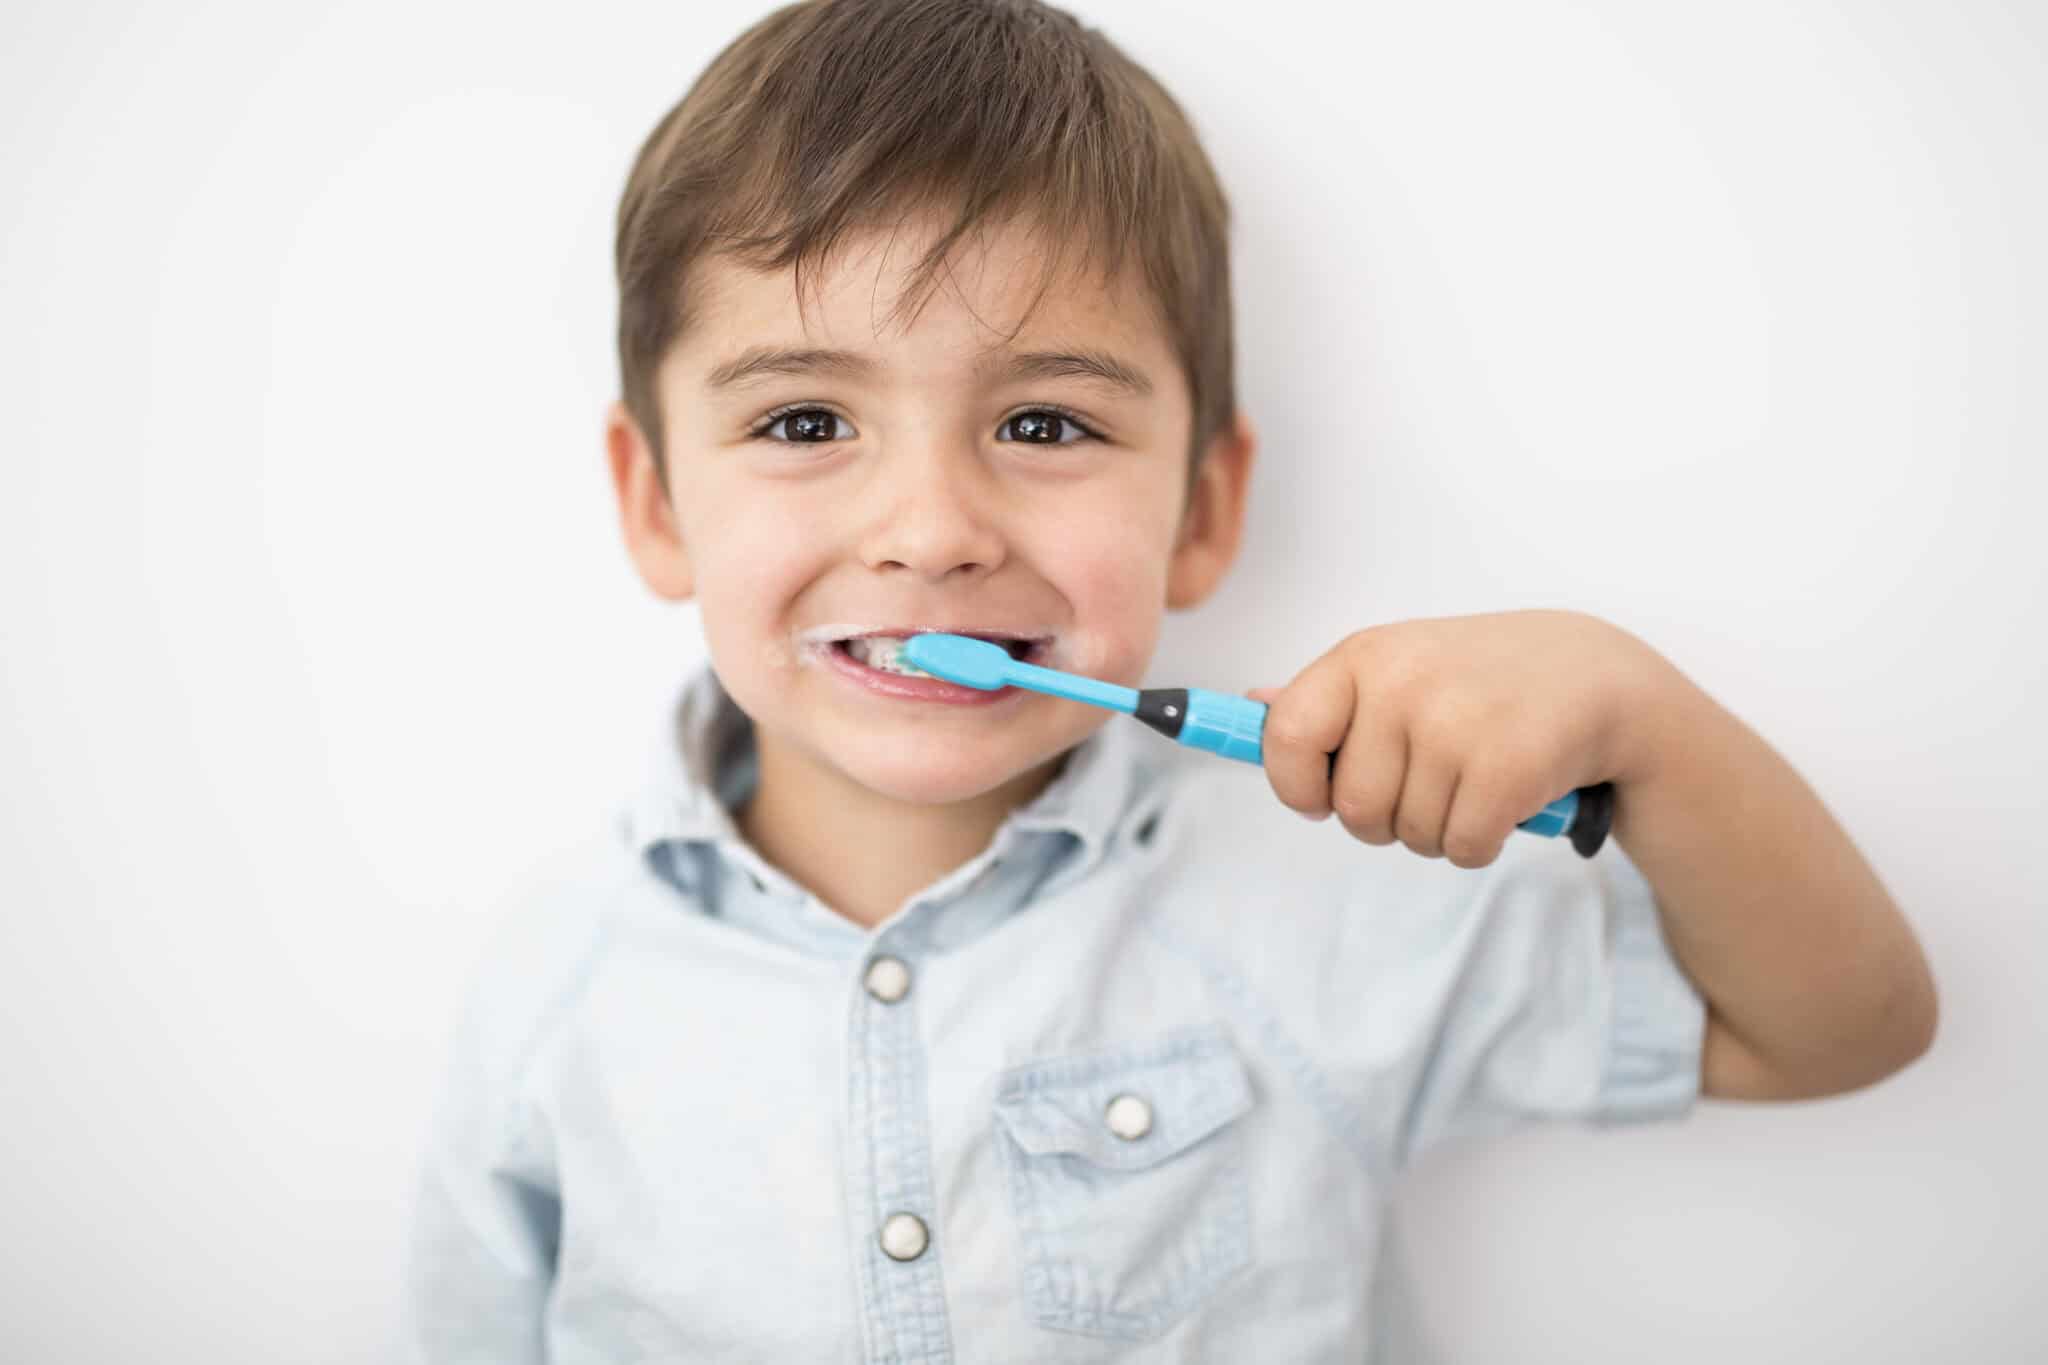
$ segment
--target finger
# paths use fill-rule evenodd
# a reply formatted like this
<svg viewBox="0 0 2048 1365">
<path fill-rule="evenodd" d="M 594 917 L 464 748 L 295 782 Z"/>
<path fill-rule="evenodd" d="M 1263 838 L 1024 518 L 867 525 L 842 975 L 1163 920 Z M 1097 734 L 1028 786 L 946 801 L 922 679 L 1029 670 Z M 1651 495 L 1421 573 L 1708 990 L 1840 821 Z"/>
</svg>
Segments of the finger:
<svg viewBox="0 0 2048 1365">
<path fill-rule="evenodd" d="M 1455 760 L 1443 756 L 1446 750 L 1414 745 L 1411 735 L 1411 751 L 1402 787 L 1396 802 L 1393 822 L 1396 836 L 1415 853 L 1434 858 L 1443 856 L 1442 838 L 1459 779 Z"/>
<path fill-rule="evenodd" d="M 1542 809 L 1544 803 L 1524 775 L 1536 769 L 1534 764 L 1505 757 L 1491 765 L 1475 764 L 1461 773 L 1445 824 L 1442 845 L 1446 857 L 1456 865 L 1467 868 L 1485 867 L 1497 858 L 1517 823 Z"/>
<path fill-rule="evenodd" d="M 1406 732 L 1399 723 L 1381 718 L 1388 714 L 1369 709 L 1354 716 L 1346 739 L 1335 757 L 1331 796 L 1332 808 L 1347 831 L 1367 844 L 1381 846 L 1394 843 L 1394 816 L 1409 758 Z"/>
<path fill-rule="evenodd" d="M 1253 700 L 1265 703 L 1270 707 L 1271 702 L 1284 692 L 1284 688 L 1278 687 L 1260 687 L 1247 690 L 1244 695 Z M 1335 754 L 1331 752 L 1328 756 L 1331 772 L 1334 773 Z"/>
<path fill-rule="evenodd" d="M 1310 665 L 1269 704 L 1261 736 L 1262 762 L 1272 788 L 1283 804 L 1311 818 L 1320 819 L 1330 814 L 1330 753 L 1341 746 L 1353 714 L 1355 695 L 1350 674 L 1342 666 Z"/>
</svg>

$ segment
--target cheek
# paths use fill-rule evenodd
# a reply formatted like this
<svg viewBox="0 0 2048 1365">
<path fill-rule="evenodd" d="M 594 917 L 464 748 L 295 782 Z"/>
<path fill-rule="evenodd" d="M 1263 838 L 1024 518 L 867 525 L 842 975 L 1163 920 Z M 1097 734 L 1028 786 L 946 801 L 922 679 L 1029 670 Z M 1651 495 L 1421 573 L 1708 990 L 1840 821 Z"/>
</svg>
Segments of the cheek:
<svg viewBox="0 0 2048 1365">
<path fill-rule="evenodd" d="M 1065 667 L 1107 679 L 1128 682 L 1144 669 L 1155 643 L 1164 604 L 1171 535 L 1150 517 L 1134 518 L 1126 501 L 1093 513 L 1069 511 L 1047 523 L 1055 528 L 1039 545 L 1033 561 L 1072 608 L 1081 631 Z"/>
<path fill-rule="evenodd" d="M 1164 555 L 1150 546 L 1134 542 L 1074 548 L 1063 554 L 1054 575 L 1064 594 L 1084 616 L 1097 619 L 1114 619 L 1156 612 L 1164 598 Z"/>
<path fill-rule="evenodd" d="M 1040 543 L 1041 560 L 1048 572 L 1067 587 L 1070 600 L 1099 610 L 1155 612 L 1161 607 L 1173 533 L 1160 490 L 1136 479 L 1125 485 L 1105 488 L 1097 497 L 1070 500 L 1038 520 L 1048 533 Z"/>
<path fill-rule="evenodd" d="M 717 509 L 717 514 L 685 519 L 684 534 L 690 538 L 702 627 L 712 654 L 736 676 L 793 673 L 798 665 L 787 622 L 789 604 L 821 573 L 829 537 L 806 523 L 799 508 L 769 497 L 712 495 L 697 505 Z"/>
</svg>

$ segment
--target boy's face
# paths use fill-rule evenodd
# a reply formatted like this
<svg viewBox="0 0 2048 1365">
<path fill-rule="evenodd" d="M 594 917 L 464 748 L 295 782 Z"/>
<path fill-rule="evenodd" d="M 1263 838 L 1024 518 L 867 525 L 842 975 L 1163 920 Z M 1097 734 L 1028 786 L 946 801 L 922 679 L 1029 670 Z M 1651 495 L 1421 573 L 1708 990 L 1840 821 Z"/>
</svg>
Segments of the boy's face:
<svg viewBox="0 0 2048 1365">
<path fill-rule="evenodd" d="M 756 726 L 766 772 L 774 745 L 776 765 L 914 804 L 965 801 L 1048 766 L 1109 717 L 1109 712 L 1014 689 L 938 700 L 902 696 L 835 642 L 852 634 L 936 629 L 1017 635 L 1036 642 L 1033 661 L 1134 687 L 1154 651 L 1163 609 L 1197 604 L 1220 579 L 1235 553 L 1254 441 L 1241 421 L 1211 443 L 1191 497 L 1187 486 L 1191 407 L 1183 376 L 1140 283 L 1060 280 L 1031 308 L 1043 266 L 1028 232 L 996 230 L 955 252 L 951 271 L 907 323 L 882 321 L 929 238 L 928 223 L 854 237 L 825 266 L 805 324 L 787 271 L 764 273 L 715 257 L 691 273 L 694 319 L 658 371 L 672 499 L 662 498 L 646 443 L 620 404 L 612 407 L 608 444 L 630 552 L 649 586 L 668 599 L 696 598 L 716 674 Z"/>
</svg>

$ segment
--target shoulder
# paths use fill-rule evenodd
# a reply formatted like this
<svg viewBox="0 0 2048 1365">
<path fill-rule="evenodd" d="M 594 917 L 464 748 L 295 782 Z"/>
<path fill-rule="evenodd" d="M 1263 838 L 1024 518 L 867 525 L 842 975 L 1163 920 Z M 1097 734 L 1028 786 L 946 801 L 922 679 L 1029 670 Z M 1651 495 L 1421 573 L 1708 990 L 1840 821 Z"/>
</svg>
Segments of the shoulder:
<svg viewBox="0 0 2048 1365">
<path fill-rule="evenodd" d="M 525 859 L 516 887 L 486 909 L 482 940 L 463 983 L 457 1030 L 459 1063 L 477 1067 L 502 1081 L 520 1074 L 563 1020 L 572 1015 L 611 939 L 622 906 L 639 872 L 614 830 L 605 827 L 563 847 Z"/>
</svg>

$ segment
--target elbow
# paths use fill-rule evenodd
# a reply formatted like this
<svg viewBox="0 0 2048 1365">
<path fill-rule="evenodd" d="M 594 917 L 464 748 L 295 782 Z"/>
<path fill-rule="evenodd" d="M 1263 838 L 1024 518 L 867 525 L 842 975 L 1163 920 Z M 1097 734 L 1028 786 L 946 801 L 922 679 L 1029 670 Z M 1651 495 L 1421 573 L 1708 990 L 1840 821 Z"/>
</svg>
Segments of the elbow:
<svg viewBox="0 0 2048 1365">
<path fill-rule="evenodd" d="M 1938 1030 L 1939 1005 L 1933 976 L 1917 945 L 1908 940 L 1906 950 L 1893 956 L 1879 982 L 1838 997 L 1819 1032 L 1809 1035 L 1806 1046 L 1769 1053 L 1751 1046 L 1721 1018 L 1711 1015 L 1703 1052 L 1702 1093 L 1719 1098 L 1797 1102 L 1832 1097 L 1867 1088 L 1905 1069 L 1931 1050 Z"/>
<path fill-rule="evenodd" d="M 1916 949 L 1912 954 L 1904 985 L 1895 995 L 1889 1011 L 1892 1030 L 1898 1038 L 1896 1060 L 1893 1071 L 1901 1070 L 1919 1059 L 1931 1050 L 1938 1031 L 1939 1017 L 1938 992 L 1930 969 L 1923 955 Z"/>
<path fill-rule="evenodd" d="M 1866 1089 L 1899 1073 L 1931 1051 L 1938 1029 L 1939 1006 L 1934 982 L 1923 956 L 1915 948 L 1892 974 L 1878 1001 L 1861 1012 L 1862 1025 L 1806 1068 L 1779 1070 L 1768 1098 L 1807 1100 L 1838 1096 Z"/>
<path fill-rule="evenodd" d="M 1928 965 L 1916 945 L 1907 952 L 1877 1006 L 1873 1009 L 1863 1048 L 1857 1049 L 1859 1063 L 1819 1091 L 1819 1095 L 1838 1094 L 1865 1088 L 1902 1071 L 1930 1052 L 1938 1032 L 1939 1016 L 1938 994 Z"/>
</svg>

